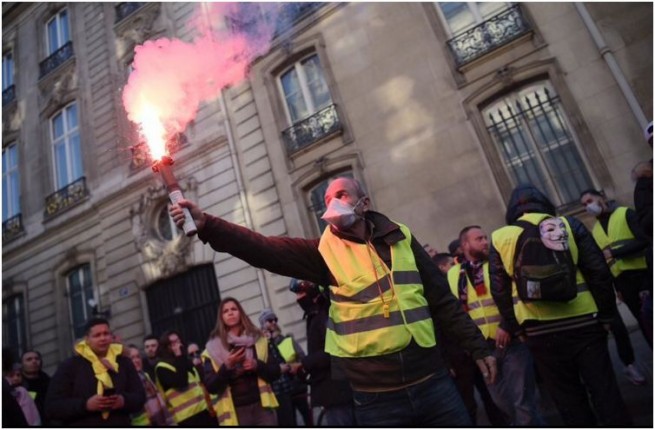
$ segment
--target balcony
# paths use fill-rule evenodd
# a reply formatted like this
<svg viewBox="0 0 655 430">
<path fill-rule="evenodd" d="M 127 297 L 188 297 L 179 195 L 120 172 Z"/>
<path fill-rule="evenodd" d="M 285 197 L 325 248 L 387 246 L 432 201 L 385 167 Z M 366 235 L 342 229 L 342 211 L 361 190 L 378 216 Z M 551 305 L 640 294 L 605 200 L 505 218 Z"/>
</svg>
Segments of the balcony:
<svg viewBox="0 0 655 430">
<path fill-rule="evenodd" d="M 292 2 L 283 4 L 278 15 L 274 37 L 276 37 L 290 29 L 299 21 L 311 13 L 319 9 L 327 4 L 322 2 Z"/>
<path fill-rule="evenodd" d="M 48 218 L 65 210 L 84 200 L 88 196 L 88 192 L 85 181 L 85 177 L 81 177 L 81 178 L 50 195 L 45 200 L 45 216 Z"/>
<path fill-rule="evenodd" d="M 520 5 L 515 4 L 484 22 L 449 40 L 447 43 L 455 59 L 456 65 L 459 68 L 485 55 L 531 31 L 531 27 L 521 11 Z"/>
<path fill-rule="evenodd" d="M 282 132 L 283 138 L 287 149 L 287 153 L 290 155 L 311 144 L 332 135 L 342 131 L 342 125 L 337 114 L 336 105 L 330 105 L 311 116 L 295 124 Z"/>
<path fill-rule="evenodd" d="M 142 7 L 147 3 L 143 2 L 122 2 L 115 6 L 115 15 L 116 13 L 115 25 L 121 21 Z"/>
<path fill-rule="evenodd" d="M 7 105 L 12 102 L 16 99 L 15 89 L 15 85 L 12 85 L 3 90 L 2 95 L 2 104 L 3 106 Z"/>
<path fill-rule="evenodd" d="M 22 220 L 22 216 L 20 213 L 8 219 L 2 223 L 2 239 L 5 243 L 10 241 L 21 235 L 24 230 Z"/>
<path fill-rule="evenodd" d="M 73 57 L 74 53 L 72 41 L 69 41 L 48 57 L 39 64 L 40 71 L 39 80 L 54 70 L 60 66 L 69 59 Z"/>
</svg>

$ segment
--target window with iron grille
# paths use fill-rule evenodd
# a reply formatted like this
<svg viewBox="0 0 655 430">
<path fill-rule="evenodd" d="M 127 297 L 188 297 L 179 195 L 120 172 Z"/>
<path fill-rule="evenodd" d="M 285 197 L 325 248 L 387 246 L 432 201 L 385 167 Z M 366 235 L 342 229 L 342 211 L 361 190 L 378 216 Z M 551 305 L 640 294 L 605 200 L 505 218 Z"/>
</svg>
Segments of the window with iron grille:
<svg viewBox="0 0 655 430">
<path fill-rule="evenodd" d="M 47 49 L 46 56 L 53 54 L 70 40 L 68 13 L 67 8 L 60 11 L 47 21 L 46 26 L 46 45 Z"/>
<path fill-rule="evenodd" d="M 164 204 L 161 208 L 158 213 L 157 220 L 157 231 L 161 239 L 165 241 L 171 241 L 177 238 L 180 234 L 180 230 L 176 226 L 174 222 L 170 216 L 168 208 L 168 204 Z"/>
<path fill-rule="evenodd" d="M 50 122 L 50 134 L 53 147 L 55 174 L 55 183 L 58 190 L 72 183 L 83 176 L 83 167 L 79 129 L 77 103 L 73 102 L 52 116 Z"/>
<path fill-rule="evenodd" d="M 92 317 L 93 308 L 89 302 L 90 299 L 96 300 L 90 264 L 82 264 L 66 274 L 71 323 L 74 339 L 78 339 L 84 336 L 84 330 L 86 322 Z"/>
<path fill-rule="evenodd" d="M 503 162 L 505 168 L 514 185 L 522 183 L 531 183 L 545 193 L 558 206 L 576 203 L 580 192 L 594 186 L 579 147 L 578 141 L 562 107 L 560 100 L 549 81 L 541 81 L 526 86 L 508 95 L 504 95 L 485 108 L 482 112 L 488 131 Z"/>
<path fill-rule="evenodd" d="M 334 174 L 310 188 L 307 195 L 310 204 L 308 208 L 311 215 L 315 222 L 315 225 L 320 235 L 325 229 L 327 224 L 321 217 L 325 212 L 327 208 L 325 204 L 325 198 L 324 200 L 325 193 L 330 182 L 338 177 L 347 177 L 352 178 L 354 177 L 352 172 L 348 171 L 349 172 L 341 172 L 337 174 Z"/>
<path fill-rule="evenodd" d="M 185 273 L 166 279 L 158 281 L 147 289 L 146 294 L 151 325 L 151 331 L 158 336 L 169 329 L 178 331 L 187 345 L 192 342 L 204 344 L 215 326 L 220 295 L 213 264 L 207 264 L 192 268 Z"/>
<path fill-rule="evenodd" d="M 18 147 L 16 143 L 11 143 L 3 149 L 2 154 L 2 219 L 3 223 L 9 219 L 17 215 L 21 212 L 20 207 L 20 191 L 19 176 L 18 153 Z"/>
<path fill-rule="evenodd" d="M 25 307 L 23 294 L 16 294 L 9 297 L 3 301 L 3 340 L 3 345 L 11 347 L 14 358 L 20 357 L 26 349 L 27 342 L 25 312 Z"/>
</svg>

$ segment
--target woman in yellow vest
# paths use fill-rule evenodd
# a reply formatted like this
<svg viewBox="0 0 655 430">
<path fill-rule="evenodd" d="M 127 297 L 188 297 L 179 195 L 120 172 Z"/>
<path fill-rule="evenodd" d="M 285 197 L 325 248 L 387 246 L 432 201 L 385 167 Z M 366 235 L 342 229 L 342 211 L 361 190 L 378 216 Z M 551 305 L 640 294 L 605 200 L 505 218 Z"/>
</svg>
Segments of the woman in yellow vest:
<svg viewBox="0 0 655 430">
<path fill-rule="evenodd" d="M 206 400 L 205 393 L 199 374 L 185 353 L 186 350 L 178 333 L 174 331 L 168 331 L 162 335 L 159 342 L 158 353 L 160 360 L 155 367 L 156 382 L 157 386 L 163 393 L 169 410 L 178 426 L 191 427 L 209 427 L 216 426 L 216 419 L 210 415 L 208 401 Z"/>
<path fill-rule="evenodd" d="M 210 336 L 202 356 L 205 373 L 205 384 L 211 395 L 220 425 L 225 426 L 277 426 L 276 410 L 278 403 L 269 383 L 279 378 L 281 373 L 280 367 L 269 358 L 267 340 L 251 321 L 238 301 L 232 298 L 225 298 L 219 305 L 216 325 Z"/>
</svg>

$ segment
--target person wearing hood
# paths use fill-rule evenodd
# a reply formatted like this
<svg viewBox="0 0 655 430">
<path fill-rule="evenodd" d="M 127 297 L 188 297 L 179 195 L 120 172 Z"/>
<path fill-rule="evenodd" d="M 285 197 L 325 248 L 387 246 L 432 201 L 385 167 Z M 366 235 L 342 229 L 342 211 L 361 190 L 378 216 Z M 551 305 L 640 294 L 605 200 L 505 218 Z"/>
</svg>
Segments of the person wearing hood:
<svg viewBox="0 0 655 430">
<path fill-rule="evenodd" d="M 565 426 L 578 427 L 597 426 L 596 415 L 604 426 L 632 426 L 632 420 L 620 393 L 608 351 L 608 332 L 610 324 L 617 313 L 611 274 L 601 251 L 582 222 L 571 216 L 556 217 L 555 206 L 533 185 L 522 185 L 514 188 L 509 201 L 506 216 L 507 225 L 493 232 L 489 258 L 491 293 L 509 332 L 525 341 L 532 354 L 541 377 L 561 416 Z M 527 240 L 521 237 L 536 231 L 537 241 L 546 252 L 533 254 L 545 259 L 557 252 L 561 261 L 567 261 L 567 281 L 557 283 L 567 289 L 555 296 L 540 287 L 548 285 L 546 280 L 537 281 L 528 277 L 531 271 L 523 254 Z"/>
<path fill-rule="evenodd" d="M 445 333 L 458 341 L 463 348 L 470 351 L 489 383 L 495 381 L 496 369 L 495 360 L 478 329 L 457 303 L 447 284 L 437 277 L 437 268 L 421 245 L 406 226 L 392 221 L 382 214 L 370 210 L 370 200 L 357 180 L 341 176 L 327 186 L 324 198 L 327 209 L 322 218 L 329 223 L 320 239 L 268 237 L 202 212 L 194 203 L 184 199 L 171 207 L 169 213 L 180 228 L 184 223 L 183 207 L 189 209 L 198 229 L 198 237 L 218 252 L 227 252 L 253 265 L 283 276 L 307 280 L 320 285 L 329 285 L 331 302 L 325 349 L 342 368 L 352 386 L 357 424 L 372 426 L 468 426 L 470 422 L 467 412 L 437 348 L 433 316 Z"/>
<path fill-rule="evenodd" d="M 201 356 L 203 361 L 205 385 L 210 395 L 216 415 L 221 426 L 278 426 L 276 410 L 280 406 L 270 384 L 281 376 L 282 365 L 278 365 L 269 354 L 267 338 L 252 322 L 237 299 L 226 297 L 219 304 L 216 326 L 210 334 L 206 347 Z"/>
</svg>

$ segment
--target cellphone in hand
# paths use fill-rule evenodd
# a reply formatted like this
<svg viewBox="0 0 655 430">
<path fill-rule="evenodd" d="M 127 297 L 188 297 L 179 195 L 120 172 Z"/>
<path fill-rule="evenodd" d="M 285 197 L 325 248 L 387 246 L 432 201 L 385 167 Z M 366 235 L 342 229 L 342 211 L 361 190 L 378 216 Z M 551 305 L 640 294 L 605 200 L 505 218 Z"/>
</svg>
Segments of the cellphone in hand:
<svg viewBox="0 0 655 430">
<path fill-rule="evenodd" d="M 115 388 L 105 388 L 103 394 L 103 396 L 107 397 L 108 396 L 112 396 L 116 394 L 116 392 Z"/>
</svg>

